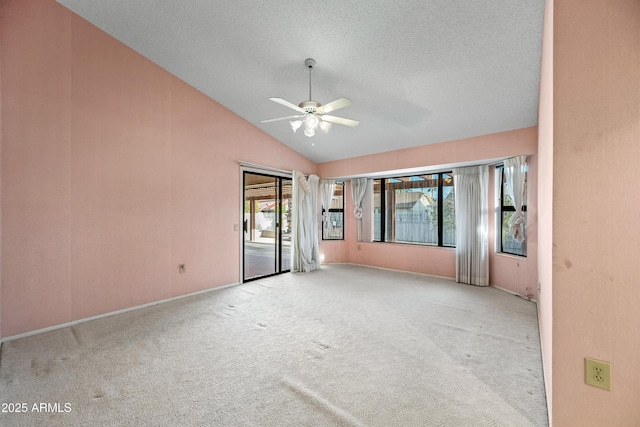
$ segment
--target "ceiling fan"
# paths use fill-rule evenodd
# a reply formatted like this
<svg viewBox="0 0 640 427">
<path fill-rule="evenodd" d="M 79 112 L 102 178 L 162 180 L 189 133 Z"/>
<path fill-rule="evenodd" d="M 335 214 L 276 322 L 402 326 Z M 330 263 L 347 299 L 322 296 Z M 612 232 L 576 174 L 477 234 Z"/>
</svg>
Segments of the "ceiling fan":
<svg viewBox="0 0 640 427">
<path fill-rule="evenodd" d="M 266 123 L 284 120 L 290 120 L 291 127 L 294 133 L 304 124 L 304 134 L 309 137 L 313 137 L 318 126 L 326 133 L 329 131 L 332 123 L 344 125 L 353 127 L 358 125 L 359 121 L 328 115 L 327 113 L 349 106 L 353 102 L 346 98 L 341 98 L 324 105 L 312 100 L 311 93 L 311 70 L 317 64 L 314 59 L 310 58 L 305 60 L 305 65 L 309 70 L 309 101 L 304 101 L 297 105 L 280 98 L 269 98 L 270 100 L 290 108 L 300 113 L 296 115 L 260 121 Z"/>
</svg>

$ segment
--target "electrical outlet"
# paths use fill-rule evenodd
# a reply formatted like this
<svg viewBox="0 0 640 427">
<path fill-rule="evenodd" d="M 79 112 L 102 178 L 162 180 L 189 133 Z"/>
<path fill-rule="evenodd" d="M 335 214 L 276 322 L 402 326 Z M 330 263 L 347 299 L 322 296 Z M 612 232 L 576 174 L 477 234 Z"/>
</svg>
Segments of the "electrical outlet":
<svg viewBox="0 0 640 427">
<path fill-rule="evenodd" d="M 585 358 L 585 382 L 590 385 L 610 391 L 611 389 L 611 363 L 588 358 Z"/>
<path fill-rule="evenodd" d="M 179 274 L 183 274 L 186 273 L 186 264 L 179 264 L 178 268 L 179 272 Z"/>
</svg>

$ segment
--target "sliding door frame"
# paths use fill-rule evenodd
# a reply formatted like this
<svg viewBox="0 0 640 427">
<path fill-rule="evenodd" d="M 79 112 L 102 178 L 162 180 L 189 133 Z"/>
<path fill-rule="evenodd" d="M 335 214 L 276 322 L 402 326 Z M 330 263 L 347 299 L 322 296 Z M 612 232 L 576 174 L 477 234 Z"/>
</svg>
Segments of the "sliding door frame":
<svg viewBox="0 0 640 427">
<path fill-rule="evenodd" d="M 238 230 L 239 238 L 239 283 L 244 283 L 248 281 L 255 280 L 256 278 L 245 279 L 244 274 L 244 261 L 244 193 L 244 178 L 245 172 L 277 178 L 279 178 L 278 182 L 277 201 L 278 205 L 282 203 L 282 179 L 292 180 L 292 173 L 293 172 L 245 162 L 240 162 L 240 188 L 239 223 L 233 228 Z M 277 251 L 276 258 L 278 265 L 275 274 L 280 274 L 290 271 L 290 269 L 282 270 L 282 209 L 279 209 L 278 217 L 277 240 Z"/>
</svg>

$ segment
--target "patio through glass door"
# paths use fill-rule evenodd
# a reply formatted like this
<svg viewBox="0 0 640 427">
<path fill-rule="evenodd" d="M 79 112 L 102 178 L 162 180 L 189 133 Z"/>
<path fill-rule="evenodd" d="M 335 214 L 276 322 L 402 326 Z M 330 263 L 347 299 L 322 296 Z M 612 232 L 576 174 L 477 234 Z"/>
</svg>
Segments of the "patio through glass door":
<svg viewBox="0 0 640 427">
<path fill-rule="evenodd" d="M 290 271 L 291 255 L 291 203 L 292 183 L 290 178 L 244 171 L 243 176 L 243 198 L 244 202 L 243 225 L 243 282 L 285 272 Z"/>
</svg>

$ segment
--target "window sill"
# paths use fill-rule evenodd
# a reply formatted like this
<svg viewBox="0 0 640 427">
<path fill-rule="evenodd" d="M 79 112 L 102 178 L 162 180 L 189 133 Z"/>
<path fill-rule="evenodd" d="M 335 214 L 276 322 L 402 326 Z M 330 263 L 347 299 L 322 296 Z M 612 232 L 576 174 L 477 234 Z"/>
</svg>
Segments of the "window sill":
<svg viewBox="0 0 640 427">
<path fill-rule="evenodd" d="M 374 241 L 369 243 L 378 244 L 390 245 L 401 246 L 406 246 L 419 247 L 430 248 L 441 249 L 454 250 L 457 248 L 450 246 L 442 246 L 413 242 L 388 242 Z"/>
<path fill-rule="evenodd" d="M 510 258 L 518 260 L 525 260 L 527 259 L 527 255 L 520 255 L 502 252 L 495 252 L 495 255 L 498 255 L 506 258 Z"/>
</svg>

